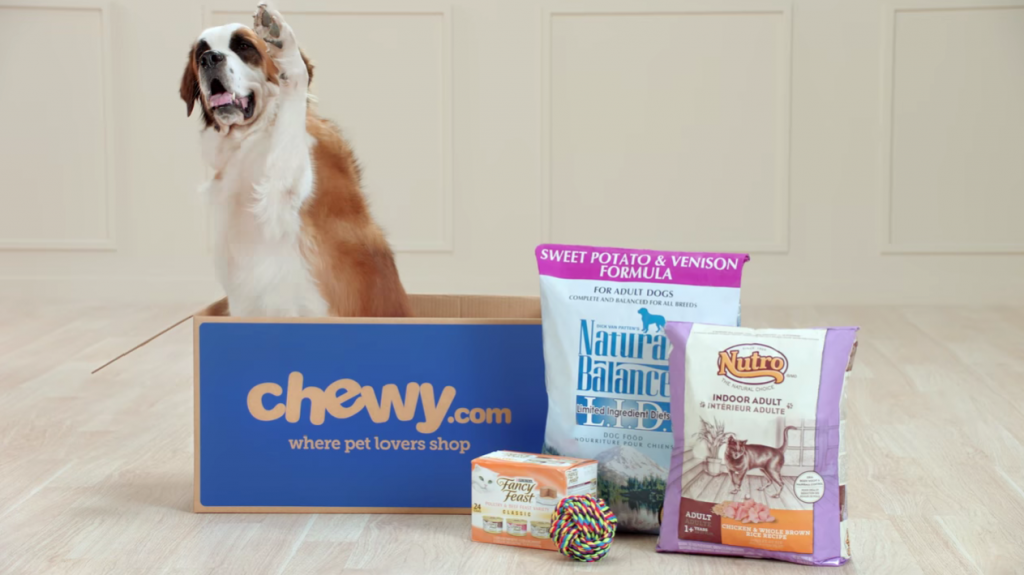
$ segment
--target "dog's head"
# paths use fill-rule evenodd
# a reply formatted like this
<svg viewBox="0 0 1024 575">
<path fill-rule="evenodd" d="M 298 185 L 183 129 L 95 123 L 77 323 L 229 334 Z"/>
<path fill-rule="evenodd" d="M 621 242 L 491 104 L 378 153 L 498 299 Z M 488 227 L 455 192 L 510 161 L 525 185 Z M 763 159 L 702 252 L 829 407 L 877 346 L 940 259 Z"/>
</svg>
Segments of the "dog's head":
<svg viewBox="0 0 1024 575">
<path fill-rule="evenodd" d="M 191 116 L 196 100 L 200 102 L 203 119 L 207 126 L 219 129 L 253 124 L 268 110 L 274 110 L 279 92 L 279 71 L 268 51 L 268 46 L 252 29 L 240 24 L 230 24 L 208 29 L 202 32 L 189 51 L 189 58 L 181 80 L 180 95 L 187 105 L 187 114 Z M 303 54 L 311 80 L 312 68 Z"/>
<path fill-rule="evenodd" d="M 741 459 L 745 454 L 747 442 L 746 440 L 737 440 L 734 436 L 729 436 L 727 443 L 727 457 L 734 459 Z"/>
<path fill-rule="evenodd" d="M 643 316 L 645 316 L 649 315 L 649 313 L 647 309 L 645 308 L 640 308 L 638 311 L 639 314 Z"/>
</svg>

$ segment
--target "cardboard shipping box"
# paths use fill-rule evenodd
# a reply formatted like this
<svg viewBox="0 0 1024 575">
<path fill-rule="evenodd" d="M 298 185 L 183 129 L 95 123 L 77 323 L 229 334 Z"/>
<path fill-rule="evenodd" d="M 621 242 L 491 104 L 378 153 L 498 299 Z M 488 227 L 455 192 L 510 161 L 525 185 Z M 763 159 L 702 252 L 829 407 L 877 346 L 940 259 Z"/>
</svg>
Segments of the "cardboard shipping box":
<svg viewBox="0 0 1024 575">
<path fill-rule="evenodd" d="M 373 318 L 253 319 L 224 316 L 226 305 L 222 300 L 194 316 L 195 471 L 194 510 L 198 512 L 371 512 L 470 513 L 471 489 L 467 478 L 473 458 L 498 450 L 537 452 L 542 446 L 547 407 L 538 298 L 521 297 L 450 296 L 410 295 L 415 317 L 396 319 Z"/>
</svg>

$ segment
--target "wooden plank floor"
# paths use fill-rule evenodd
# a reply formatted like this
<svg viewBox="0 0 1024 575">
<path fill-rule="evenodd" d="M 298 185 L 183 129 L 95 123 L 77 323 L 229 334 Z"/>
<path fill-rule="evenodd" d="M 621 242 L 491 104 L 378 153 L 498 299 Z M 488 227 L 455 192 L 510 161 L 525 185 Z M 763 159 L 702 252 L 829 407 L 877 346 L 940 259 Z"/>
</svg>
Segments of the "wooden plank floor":
<svg viewBox="0 0 1024 575">
<path fill-rule="evenodd" d="M 623 535 L 616 539 L 611 555 L 597 565 L 575 565 L 553 553 L 471 543 L 465 516 L 267 515 L 192 515 L 192 463 L 191 330 L 184 325 L 92 377 L 88 371 L 202 305 L 115 307 L 2 303 L 0 307 L 0 574 L 73 573 L 338 573 L 342 571 L 517 574 L 592 571 L 606 573 L 788 573 L 835 572 L 766 561 L 655 554 L 655 537 Z M 864 328 L 850 391 L 849 447 L 853 561 L 840 571 L 867 574 L 1024 573 L 1024 308 L 743 308 L 747 325 L 787 327 L 855 324 Z"/>
</svg>

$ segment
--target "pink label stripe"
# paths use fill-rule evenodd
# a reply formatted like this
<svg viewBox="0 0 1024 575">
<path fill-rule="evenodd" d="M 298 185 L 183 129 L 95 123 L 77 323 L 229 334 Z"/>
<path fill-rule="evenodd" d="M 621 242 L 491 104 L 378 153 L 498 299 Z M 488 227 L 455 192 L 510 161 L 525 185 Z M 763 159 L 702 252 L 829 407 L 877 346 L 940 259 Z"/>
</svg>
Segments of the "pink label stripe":
<svg viewBox="0 0 1024 575">
<path fill-rule="evenodd" d="M 675 284 L 718 287 L 740 287 L 743 266 L 750 259 L 748 254 L 697 253 L 550 244 L 541 244 L 535 250 L 540 275 L 569 279 L 602 280 L 606 281 Z"/>
</svg>

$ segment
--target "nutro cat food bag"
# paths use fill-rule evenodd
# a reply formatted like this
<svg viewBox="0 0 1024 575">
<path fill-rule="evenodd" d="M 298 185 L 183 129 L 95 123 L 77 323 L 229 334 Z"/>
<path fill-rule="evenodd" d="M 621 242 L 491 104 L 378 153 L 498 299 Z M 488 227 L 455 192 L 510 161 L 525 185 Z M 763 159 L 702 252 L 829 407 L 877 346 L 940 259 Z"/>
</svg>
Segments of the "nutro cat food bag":
<svg viewBox="0 0 1024 575">
<path fill-rule="evenodd" d="M 740 317 L 740 286 L 743 267 L 749 256 L 742 254 L 689 253 L 561 245 L 542 245 L 535 249 L 540 275 L 543 343 L 549 405 L 545 434 L 545 453 L 599 461 L 598 490 L 617 516 L 619 531 L 657 533 L 672 448 L 672 432 L 676 425 L 670 410 L 669 343 L 665 334 L 666 322 L 683 320 L 736 326 Z"/>
<path fill-rule="evenodd" d="M 811 565 L 841 565 L 850 558 L 847 512 L 846 457 L 844 441 L 846 379 L 852 368 L 857 328 L 799 329 L 753 329 L 681 322 L 667 324 L 666 331 L 671 342 L 670 367 L 674 446 L 657 551 L 769 558 Z"/>
</svg>

